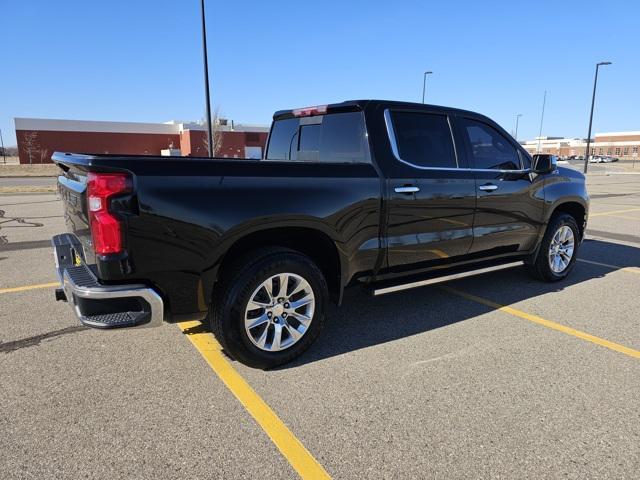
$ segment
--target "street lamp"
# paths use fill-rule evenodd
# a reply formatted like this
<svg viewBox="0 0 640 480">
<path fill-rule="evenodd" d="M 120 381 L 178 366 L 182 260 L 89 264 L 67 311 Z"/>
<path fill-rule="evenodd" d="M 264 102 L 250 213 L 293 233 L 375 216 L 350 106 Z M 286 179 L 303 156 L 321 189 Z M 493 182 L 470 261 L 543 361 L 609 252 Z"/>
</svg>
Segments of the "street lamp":
<svg viewBox="0 0 640 480">
<path fill-rule="evenodd" d="M 539 131 L 538 140 L 537 153 L 540 153 L 541 149 L 542 132 L 544 116 L 546 103 L 546 97 L 547 91 L 545 90 L 544 92 L 542 108 L 541 115 L 540 127 Z"/>
<path fill-rule="evenodd" d="M 210 100 L 209 81 L 208 62 L 205 17 L 205 4 L 204 0 L 201 0 L 201 12 L 202 34 L 203 57 L 204 69 L 205 96 L 207 121 L 208 151 L 208 155 L 211 159 L 214 155 L 214 142 L 212 126 L 211 109 Z"/>
<path fill-rule="evenodd" d="M 522 114 L 516 114 L 515 134 L 515 139 L 517 142 L 518 130 L 519 117 L 523 116 L 523 114 Z"/>
<path fill-rule="evenodd" d="M 586 174 L 588 170 L 589 161 L 590 144 L 592 128 L 592 123 L 596 92 L 597 83 L 599 66 L 610 65 L 612 63 L 607 61 L 605 62 L 600 62 L 596 64 L 593 93 L 591 107 L 587 141 L 585 153 L 584 168 L 584 173 Z"/>
<path fill-rule="evenodd" d="M 424 105 L 425 101 L 426 82 L 426 80 L 427 75 L 429 75 L 433 73 L 432 71 L 426 71 L 424 72 L 423 81 L 422 102 Z"/>
<path fill-rule="evenodd" d="M 2 137 L 2 132 L 0 128 L 0 148 L 2 148 L 3 162 L 5 165 L 6 163 L 6 152 L 4 148 L 3 138 Z"/>
</svg>

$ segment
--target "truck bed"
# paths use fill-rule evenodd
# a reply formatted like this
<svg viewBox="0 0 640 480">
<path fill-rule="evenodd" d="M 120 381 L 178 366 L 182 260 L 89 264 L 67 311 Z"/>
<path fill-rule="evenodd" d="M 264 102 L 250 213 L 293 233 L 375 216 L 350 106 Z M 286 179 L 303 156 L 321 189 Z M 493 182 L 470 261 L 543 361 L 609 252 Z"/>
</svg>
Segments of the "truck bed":
<svg viewBox="0 0 640 480">
<path fill-rule="evenodd" d="M 59 188 L 64 201 L 67 230 L 81 242 L 83 260 L 102 283 L 144 282 L 153 285 L 169 297 L 172 313 L 206 312 L 210 292 L 220 262 L 236 239 L 247 234 L 269 235 L 274 238 L 310 229 L 321 231 L 328 241 L 335 242 L 354 272 L 375 264 L 379 251 L 380 202 L 382 183 L 373 165 L 348 163 L 331 164 L 216 158 L 104 155 L 89 155 L 55 152 L 52 158 L 61 169 Z M 124 253 L 113 255 L 95 255 L 89 229 L 86 192 L 88 172 L 121 172 L 132 176 L 133 192 L 117 203 L 124 233 Z M 343 275 L 351 277 L 348 268 Z M 349 281 L 346 277 L 336 281 Z"/>
</svg>

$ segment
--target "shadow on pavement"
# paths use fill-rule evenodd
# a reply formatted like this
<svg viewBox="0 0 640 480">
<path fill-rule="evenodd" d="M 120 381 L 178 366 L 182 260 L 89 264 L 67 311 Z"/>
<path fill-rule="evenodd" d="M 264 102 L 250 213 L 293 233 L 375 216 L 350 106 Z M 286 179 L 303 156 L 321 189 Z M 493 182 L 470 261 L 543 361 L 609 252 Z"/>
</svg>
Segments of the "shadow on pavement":
<svg viewBox="0 0 640 480">
<path fill-rule="evenodd" d="M 54 199 L 52 200 L 36 201 L 28 202 L 6 203 L 0 203 L 0 206 L 18 206 L 35 204 L 50 203 L 60 202 L 60 200 L 58 199 Z M 34 195 L 43 195 L 43 193 L 31 193 Z M 56 192 L 51 192 L 51 194 L 55 193 Z"/>
<path fill-rule="evenodd" d="M 286 369 L 418 334 L 470 319 L 493 310 L 489 307 L 460 299 L 435 286 L 429 286 L 373 298 L 363 289 L 356 287 L 347 290 L 342 308 L 330 304 L 327 310 L 327 323 L 318 340 L 301 357 L 277 369 Z M 491 299 L 505 305 L 563 290 L 577 284 L 605 276 L 615 271 L 608 267 L 582 262 L 578 262 L 568 278 L 556 283 L 546 283 L 538 281 L 529 276 L 523 266 L 473 277 L 449 283 L 460 288 L 461 283 L 480 282 L 495 292 Z M 619 267 L 640 267 L 640 248 L 595 240 L 583 242 L 578 258 L 603 262 L 602 257 L 610 258 L 609 262 Z"/>
<path fill-rule="evenodd" d="M 14 341 L 4 343 L 0 341 L 0 353 L 9 353 L 23 348 L 37 346 L 44 340 L 78 332 L 89 329 L 88 327 L 81 325 L 76 325 L 68 327 L 62 329 L 33 336 Z"/>
</svg>

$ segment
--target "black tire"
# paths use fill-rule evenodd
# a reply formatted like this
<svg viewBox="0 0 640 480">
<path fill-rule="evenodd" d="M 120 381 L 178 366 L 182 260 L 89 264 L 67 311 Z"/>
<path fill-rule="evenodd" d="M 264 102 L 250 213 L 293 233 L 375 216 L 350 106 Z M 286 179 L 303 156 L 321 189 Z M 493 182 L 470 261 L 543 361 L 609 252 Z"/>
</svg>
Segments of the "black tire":
<svg viewBox="0 0 640 480">
<path fill-rule="evenodd" d="M 573 268 L 576 260 L 581 239 L 580 232 L 575 218 L 569 214 L 560 212 L 554 214 L 550 220 L 536 257 L 526 264 L 527 270 L 534 278 L 548 282 L 555 282 L 566 278 Z M 560 273 L 553 271 L 550 266 L 548 254 L 551 242 L 555 233 L 563 226 L 568 226 L 573 232 L 575 243 L 573 254 L 568 266 Z"/>
<path fill-rule="evenodd" d="M 211 330 L 229 356 L 253 368 L 268 369 L 287 363 L 302 354 L 317 338 L 325 322 L 325 308 L 328 297 L 328 287 L 322 272 L 312 260 L 304 254 L 290 249 L 272 247 L 253 251 L 237 260 L 224 271 L 220 282 L 216 285 L 208 318 Z M 244 325 L 245 319 L 245 310 L 252 295 L 259 285 L 273 275 L 284 272 L 296 274 L 305 279 L 311 287 L 315 300 L 315 307 L 309 328 L 297 342 L 285 350 L 271 352 L 262 350 L 251 341 Z"/>
</svg>

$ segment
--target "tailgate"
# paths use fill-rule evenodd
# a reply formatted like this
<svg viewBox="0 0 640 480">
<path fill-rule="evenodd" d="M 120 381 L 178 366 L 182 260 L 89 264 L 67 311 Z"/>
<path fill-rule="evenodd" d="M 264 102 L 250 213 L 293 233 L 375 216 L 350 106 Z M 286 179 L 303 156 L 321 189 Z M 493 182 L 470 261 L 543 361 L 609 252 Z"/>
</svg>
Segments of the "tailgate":
<svg viewBox="0 0 640 480">
<path fill-rule="evenodd" d="M 82 245 L 84 256 L 87 263 L 94 263 L 95 259 L 88 217 L 88 208 L 86 195 L 87 183 L 87 173 L 71 165 L 59 165 L 61 169 L 61 174 L 58 178 L 58 190 L 62 199 L 64 208 L 64 215 L 68 233 L 74 234 Z"/>
</svg>

